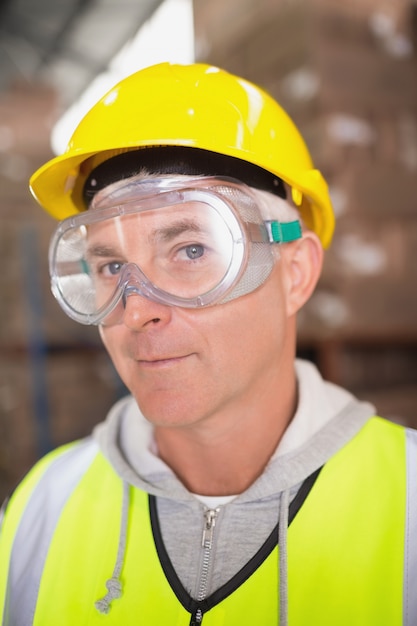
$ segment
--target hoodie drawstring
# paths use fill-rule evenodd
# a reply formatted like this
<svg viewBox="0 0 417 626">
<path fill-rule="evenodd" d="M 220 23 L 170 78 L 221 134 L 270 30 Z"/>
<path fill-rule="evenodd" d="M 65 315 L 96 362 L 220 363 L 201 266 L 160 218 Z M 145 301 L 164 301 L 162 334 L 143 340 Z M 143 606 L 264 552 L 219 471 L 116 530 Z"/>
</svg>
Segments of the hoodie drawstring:
<svg viewBox="0 0 417 626">
<path fill-rule="evenodd" d="M 289 505 L 290 493 L 289 490 L 282 492 L 280 500 L 278 534 L 279 568 L 279 626 L 287 626 L 288 622 L 288 588 L 287 555 L 287 536 L 289 513 Z"/>
<path fill-rule="evenodd" d="M 124 561 L 126 549 L 128 517 L 130 495 L 129 490 L 129 484 L 123 481 L 123 488 L 122 509 L 119 538 L 117 557 L 113 572 L 112 577 L 106 581 L 106 587 L 108 591 L 105 596 L 95 602 L 95 606 L 99 613 L 104 614 L 108 614 L 113 600 L 119 599 L 122 595 L 122 585 L 120 580 L 120 576 Z M 290 493 L 288 489 L 287 491 L 282 492 L 280 500 L 278 532 L 279 570 L 279 621 L 278 626 L 288 626 L 288 583 L 287 560 L 287 537 L 289 513 L 289 507 Z"/>
<path fill-rule="evenodd" d="M 113 572 L 112 577 L 106 581 L 107 594 L 101 599 L 95 602 L 95 606 L 99 613 L 106 614 L 110 611 L 112 601 L 122 596 L 122 585 L 120 580 L 120 576 L 124 561 L 126 548 L 127 532 L 128 521 L 129 501 L 129 484 L 124 481 L 123 486 L 122 513 L 121 518 L 118 549 L 115 566 Z"/>
</svg>

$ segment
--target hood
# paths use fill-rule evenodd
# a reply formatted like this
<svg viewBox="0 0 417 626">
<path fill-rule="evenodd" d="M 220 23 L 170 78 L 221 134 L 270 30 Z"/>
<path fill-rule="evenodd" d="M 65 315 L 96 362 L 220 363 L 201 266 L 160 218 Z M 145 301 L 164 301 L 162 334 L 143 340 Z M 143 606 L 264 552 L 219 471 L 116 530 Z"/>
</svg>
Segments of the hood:
<svg viewBox="0 0 417 626">
<path fill-rule="evenodd" d="M 264 498 L 300 484 L 304 479 L 321 466 L 359 431 L 366 421 L 375 414 L 375 409 L 371 404 L 360 402 L 346 390 L 323 380 L 315 366 L 308 361 L 296 360 L 295 365 L 298 384 L 298 408 L 265 471 L 248 490 L 239 496 L 240 501 Z M 189 500 L 194 498 L 176 477 L 170 468 L 158 457 L 151 424 L 145 419 L 132 396 L 127 396 L 118 402 L 110 411 L 105 421 L 95 428 L 94 436 L 103 454 L 123 480 L 153 495 L 181 501 Z"/>
</svg>

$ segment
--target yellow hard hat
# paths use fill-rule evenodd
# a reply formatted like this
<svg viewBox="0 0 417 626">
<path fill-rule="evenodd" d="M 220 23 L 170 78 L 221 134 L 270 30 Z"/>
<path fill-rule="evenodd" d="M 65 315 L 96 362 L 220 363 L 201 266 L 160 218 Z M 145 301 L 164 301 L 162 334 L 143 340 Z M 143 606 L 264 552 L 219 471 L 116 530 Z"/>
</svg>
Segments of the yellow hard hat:
<svg viewBox="0 0 417 626">
<path fill-rule="evenodd" d="M 36 200 L 58 220 L 86 209 L 82 191 L 85 181 L 96 167 L 113 156 L 146 147 L 177 146 L 196 148 L 239 159 L 257 166 L 280 178 L 291 187 L 293 200 L 298 207 L 306 225 L 318 234 L 325 248 L 329 245 L 334 227 L 334 218 L 327 185 L 320 172 L 314 168 L 308 149 L 293 121 L 271 96 L 254 84 L 218 68 L 203 64 L 179 65 L 164 63 L 141 70 L 122 80 L 94 105 L 77 127 L 64 153 L 48 162 L 33 174 L 30 181 L 30 188 Z"/>
</svg>

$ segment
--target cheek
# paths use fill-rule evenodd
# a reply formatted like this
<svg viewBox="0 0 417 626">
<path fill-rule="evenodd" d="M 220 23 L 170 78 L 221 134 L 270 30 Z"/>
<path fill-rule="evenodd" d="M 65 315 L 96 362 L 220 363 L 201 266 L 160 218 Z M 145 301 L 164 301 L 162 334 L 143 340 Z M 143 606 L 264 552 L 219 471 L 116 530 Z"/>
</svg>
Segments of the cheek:
<svg viewBox="0 0 417 626">
<path fill-rule="evenodd" d="M 108 329 L 105 329 L 101 326 L 99 326 L 99 333 L 101 340 L 107 351 L 109 351 L 107 339 L 108 331 L 109 333 Z"/>
<path fill-rule="evenodd" d="M 211 349 L 216 349 L 225 361 L 229 360 L 233 354 L 238 368 L 245 367 L 246 361 L 256 359 L 257 352 L 260 356 L 279 350 L 287 332 L 288 322 L 284 292 L 280 283 L 275 280 L 266 283 L 256 291 L 218 307 L 217 315 L 207 315 L 206 323 L 201 326 L 202 330 L 205 328 L 206 335 L 210 340 Z"/>
<path fill-rule="evenodd" d="M 121 362 L 120 353 L 121 340 L 120 331 L 120 326 L 117 326 L 105 328 L 99 325 L 99 332 L 101 340 L 105 348 L 112 360 L 117 369 L 120 370 L 119 365 L 120 360 Z"/>
</svg>

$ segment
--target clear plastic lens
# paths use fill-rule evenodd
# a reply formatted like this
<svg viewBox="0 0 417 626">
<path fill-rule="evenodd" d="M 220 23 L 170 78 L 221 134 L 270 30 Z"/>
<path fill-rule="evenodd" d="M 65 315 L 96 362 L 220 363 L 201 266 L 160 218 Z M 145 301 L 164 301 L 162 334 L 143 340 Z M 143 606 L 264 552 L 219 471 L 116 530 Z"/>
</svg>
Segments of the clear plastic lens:
<svg viewBox="0 0 417 626">
<path fill-rule="evenodd" d="M 82 314 L 88 314 L 95 309 L 95 296 L 85 259 L 86 243 L 86 234 L 87 230 L 84 225 L 73 229 L 69 230 L 60 238 L 55 251 L 54 274 L 55 283 L 60 295 L 68 305 L 68 306 Z"/>
<path fill-rule="evenodd" d="M 88 230 L 85 255 L 85 261 L 100 304 L 108 300 L 116 287 L 124 266 L 130 262 L 139 266 L 150 281 L 159 288 L 182 298 L 192 298 L 209 291 L 222 281 L 230 266 L 233 252 L 233 239 L 231 233 L 219 215 L 209 207 L 197 203 L 193 205 L 185 204 L 176 209 L 169 207 L 137 214 L 117 217 L 112 220 L 92 225 Z"/>
<path fill-rule="evenodd" d="M 199 178 L 192 187 L 172 190 L 155 191 L 150 197 L 138 198 L 137 189 L 134 198 L 114 206 L 94 209 L 62 222 L 51 244 L 50 261 L 53 292 L 66 312 L 81 323 L 117 323 L 122 315 L 124 299 L 133 294 L 139 294 L 165 304 L 187 307 L 200 307 L 224 301 L 245 270 L 249 249 L 248 225 L 259 227 L 258 244 L 262 239 L 262 221 L 253 198 L 247 196 L 236 186 L 203 187 Z M 263 281 L 272 269 L 272 256 L 269 246 L 262 245 L 264 252 L 260 270 Z M 246 292 L 257 287 L 249 282 Z"/>
</svg>

